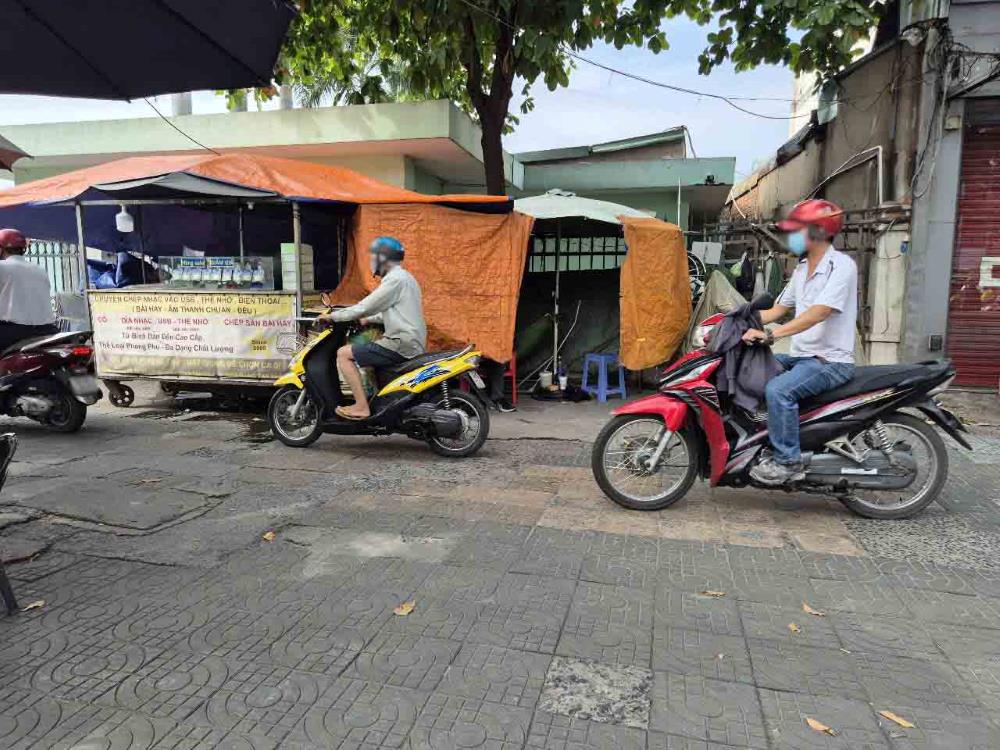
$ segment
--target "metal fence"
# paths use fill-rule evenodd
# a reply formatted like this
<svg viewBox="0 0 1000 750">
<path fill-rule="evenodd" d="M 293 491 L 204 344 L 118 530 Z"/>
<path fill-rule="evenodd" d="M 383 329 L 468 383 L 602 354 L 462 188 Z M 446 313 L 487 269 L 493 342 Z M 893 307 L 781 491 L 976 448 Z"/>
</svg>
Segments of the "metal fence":
<svg viewBox="0 0 1000 750">
<path fill-rule="evenodd" d="M 25 257 L 44 268 L 49 278 L 53 297 L 61 293 L 78 292 L 84 287 L 80 277 L 79 251 L 76 244 L 31 240 Z"/>
</svg>

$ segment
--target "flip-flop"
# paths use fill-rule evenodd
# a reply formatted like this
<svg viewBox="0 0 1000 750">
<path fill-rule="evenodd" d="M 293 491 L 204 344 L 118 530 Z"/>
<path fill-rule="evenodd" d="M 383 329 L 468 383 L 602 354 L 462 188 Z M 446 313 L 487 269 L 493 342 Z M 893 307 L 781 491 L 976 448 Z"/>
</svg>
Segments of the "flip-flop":
<svg viewBox="0 0 1000 750">
<path fill-rule="evenodd" d="M 351 414 L 347 412 L 345 407 L 338 407 L 335 409 L 335 413 L 342 418 L 353 421 L 363 421 L 369 418 L 369 416 L 362 416 Z"/>
</svg>

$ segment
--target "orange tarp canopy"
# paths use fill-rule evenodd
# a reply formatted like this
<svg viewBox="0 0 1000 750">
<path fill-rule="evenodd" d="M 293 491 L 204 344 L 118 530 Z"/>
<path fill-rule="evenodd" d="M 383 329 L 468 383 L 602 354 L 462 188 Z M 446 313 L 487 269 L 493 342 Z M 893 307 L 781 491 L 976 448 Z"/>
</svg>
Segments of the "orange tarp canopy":
<svg viewBox="0 0 1000 750">
<path fill-rule="evenodd" d="M 398 238 L 406 249 L 405 267 L 416 277 L 422 289 L 424 312 L 428 327 L 428 350 L 438 350 L 473 343 L 488 357 L 501 363 L 511 359 L 518 298 L 533 219 L 521 214 L 482 214 L 440 206 L 398 205 L 360 206 L 356 212 L 345 276 L 333 295 L 336 304 L 353 304 L 374 289 L 378 282 L 369 271 L 369 244 L 377 236 L 388 235 Z"/>
<path fill-rule="evenodd" d="M 226 154 L 147 156 L 122 159 L 28 183 L 0 192 L 0 208 L 34 203 L 73 200 L 93 187 L 110 183 L 144 179 L 177 173 L 182 173 L 233 185 L 271 192 L 285 198 L 364 204 L 399 203 L 432 204 L 493 204 L 509 202 L 505 196 L 458 195 L 426 195 L 390 185 L 345 168 L 303 161 L 238 152 Z"/>
<path fill-rule="evenodd" d="M 657 219 L 621 216 L 628 251 L 620 273 L 620 359 L 625 368 L 639 370 L 657 365 L 669 359 L 683 341 L 690 320 L 692 301 L 685 243 L 680 227 Z"/>
</svg>

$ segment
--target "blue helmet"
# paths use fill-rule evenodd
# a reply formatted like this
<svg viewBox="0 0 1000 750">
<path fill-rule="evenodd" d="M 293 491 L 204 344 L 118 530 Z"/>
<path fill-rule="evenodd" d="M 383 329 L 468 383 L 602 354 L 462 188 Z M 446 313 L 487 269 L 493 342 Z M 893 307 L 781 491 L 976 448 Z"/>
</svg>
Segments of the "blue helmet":
<svg viewBox="0 0 1000 750">
<path fill-rule="evenodd" d="M 374 276 L 384 276 L 387 271 L 386 263 L 398 263 L 403 261 L 405 253 L 402 243 L 394 237 L 379 236 L 371 244 L 369 250 L 371 254 L 371 270 Z"/>
</svg>

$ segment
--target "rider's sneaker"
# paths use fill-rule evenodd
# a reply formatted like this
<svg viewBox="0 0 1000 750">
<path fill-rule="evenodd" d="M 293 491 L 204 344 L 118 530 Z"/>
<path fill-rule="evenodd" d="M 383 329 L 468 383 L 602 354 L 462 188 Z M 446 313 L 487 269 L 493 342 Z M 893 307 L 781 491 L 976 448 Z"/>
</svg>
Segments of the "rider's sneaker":
<svg viewBox="0 0 1000 750">
<path fill-rule="evenodd" d="M 750 476 L 756 481 L 769 486 L 777 486 L 803 480 L 805 476 L 804 466 L 801 461 L 790 464 L 779 463 L 772 458 L 766 457 L 750 470 Z"/>
</svg>

